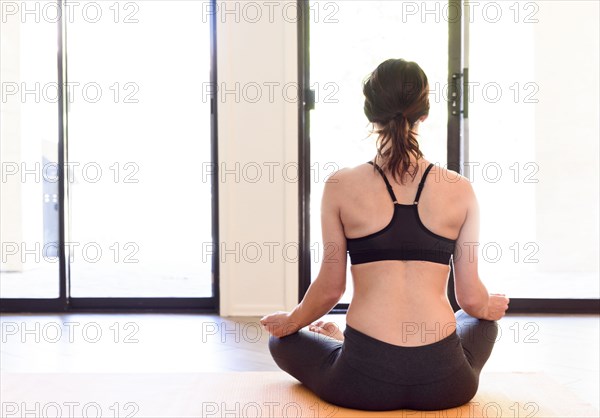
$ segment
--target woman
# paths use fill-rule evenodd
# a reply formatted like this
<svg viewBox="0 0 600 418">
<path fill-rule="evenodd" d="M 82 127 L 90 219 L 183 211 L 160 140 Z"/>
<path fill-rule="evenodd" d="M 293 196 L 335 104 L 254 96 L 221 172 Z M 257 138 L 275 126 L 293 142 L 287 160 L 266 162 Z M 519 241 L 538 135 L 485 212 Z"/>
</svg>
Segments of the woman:
<svg viewBox="0 0 600 418">
<path fill-rule="evenodd" d="M 436 410 L 460 406 L 473 398 L 478 388 L 480 372 L 490 355 L 497 336 L 497 320 L 504 316 L 510 300 L 501 294 L 489 294 L 478 276 L 476 243 L 479 235 L 478 204 L 470 181 L 456 173 L 432 164 L 424 158 L 416 138 L 420 123 L 426 120 L 429 110 L 429 88 L 426 75 L 416 63 L 398 59 L 391 59 L 380 64 L 364 83 L 365 113 L 378 135 L 375 161 L 336 172 L 325 185 L 321 206 L 323 242 L 329 250 L 317 278 L 311 285 L 301 303 L 291 312 L 277 312 L 262 318 L 261 323 L 271 334 L 269 348 L 276 363 L 327 402 L 346 407 L 367 410 L 388 410 L 401 409 Z M 350 255 L 354 292 L 347 314 L 346 329 L 342 334 L 332 323 L 313 322 L 333 309 L 345 291 L 347 251 Z M 460 310 L 454 313 L 446 295 L 451 260 L 455 266 L 455 291 Z M 301 329 L 309 324 L 309 331 Z"/>
</svg>

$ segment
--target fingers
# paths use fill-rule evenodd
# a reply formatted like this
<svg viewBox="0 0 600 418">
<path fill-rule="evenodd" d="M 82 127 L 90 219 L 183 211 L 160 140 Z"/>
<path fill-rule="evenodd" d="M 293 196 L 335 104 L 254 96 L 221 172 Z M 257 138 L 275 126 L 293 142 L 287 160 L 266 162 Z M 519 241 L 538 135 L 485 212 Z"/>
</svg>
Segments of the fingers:
<svg viewBox="0 0 600 418">
<path fill-rule="evenodd" d="M 333 322 L 329 322 L 325 323 L 324 321 L 319 321 L 310 325 L 309 328 L 310 331 L 325 335 L 331 335 L 337 332 L 338 330 L 338 326 L 337 324 Z"/>
<path fill-rule="evenodd" d="M 263 326 L 268 324 L 273 318 L 274 317 L 279 314 L 279 312 L 275 312 L 264 316 L 259 320 L 260 322 Z"/>
<path fill-rule="evenodd" d="M 318 326 L 314 325 L 310 325 L 309 327 L 309 331 L 321 334 L 324 334 L 324 329 Z"/>
<path fill-rule="evenodd" d="M 281 311 L 278 311 L 265 316 L 260 319 L 260 323 L 265 330 L 271 334 L 277 337 L 281 337 L 289 334 L 295 332 L 295 325 L 289 321 L 289 313 Z"/>
<path fill-rule="evenodd" d="M 319 320 L 309 325 L 309 330 L 314 332 L 318 332 L 322 331 L 325 323 L 321 320 Z"/>
<path fill-rule="evenodd" d="M 506 305 L 510 303 L 510 300 L 505 294 L 501 293 L 492 293 L 489 295 L 494 296 L 495 296 L 502 299 Z"/>
<path fill-rule="evenodd" d="M 330 333 L 334 333 L 338 331 L 338 326 L 336 323 L 330 322 L 323 325 L 323 327 L 326 331 Z"/>
<path fill-rule="evenodd" d="M 314 323 L 309 326 L 309 330 L 315 332 L 323 334 L 327 332 L 328 330 L 328 326 L 332 323 L 325 323 L 325 322 L 321 320 Z"/>
</svg>

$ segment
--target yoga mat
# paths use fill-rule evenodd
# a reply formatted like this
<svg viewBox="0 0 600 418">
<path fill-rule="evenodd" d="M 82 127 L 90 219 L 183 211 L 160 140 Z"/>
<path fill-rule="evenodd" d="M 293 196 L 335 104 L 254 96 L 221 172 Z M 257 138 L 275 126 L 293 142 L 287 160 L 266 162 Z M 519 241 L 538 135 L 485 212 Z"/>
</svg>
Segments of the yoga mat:
<svg viewBox="0 0 600 418">
<path fill-rule="evenodd" d="M 158 373 L 119 374 L 111 373 L 81 374 L 77 373 L 51 374 L 5 373 L 0 375 L 0 414 L 3 418 L 28 416 L 65 417 L 85 416 L 120 417 L 303 417 L 311 418 L 320 417 L 338 418 L 357 417 L 412 417 L 417 418 L 452 417 L 599 417 L 598 411 L 544 373 L 482 373 L 479 392 L 471 402 L 458 408 L 439 411 L 416 411 L 406 410 L 379 412 L 351 410 L 329 404 L 321 400 L 290 376 L 282 372 L 223 372 L 219 373 Z"/>
</svg>

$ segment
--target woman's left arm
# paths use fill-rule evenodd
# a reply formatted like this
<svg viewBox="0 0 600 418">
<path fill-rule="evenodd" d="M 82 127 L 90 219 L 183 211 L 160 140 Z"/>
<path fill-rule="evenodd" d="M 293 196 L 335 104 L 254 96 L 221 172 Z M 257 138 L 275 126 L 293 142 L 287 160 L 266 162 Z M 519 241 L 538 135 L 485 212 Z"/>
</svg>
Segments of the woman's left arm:
<svg viewBox="0 0 600 418">
<path fill-rule="evenodd" d="M 329 177 L 325 184 L 321 205 L 321 217 L 323 252 L 323 256 L 319 273 L 316 279 L 310 285 L 302 301 L 290 312 L 278 312 L 262 317 L 261 322 L 269 332 L 275 336 L 280 337 L 291 334 L 312 323 L 326 314 L 336 305 L 344 293 L 346 285 L 346 271 L 347 265 L 346 240 L 340 216 L 340 202 L 343 197 L 341 179 L 343 175 L 340 170 Z"/>
</svg>

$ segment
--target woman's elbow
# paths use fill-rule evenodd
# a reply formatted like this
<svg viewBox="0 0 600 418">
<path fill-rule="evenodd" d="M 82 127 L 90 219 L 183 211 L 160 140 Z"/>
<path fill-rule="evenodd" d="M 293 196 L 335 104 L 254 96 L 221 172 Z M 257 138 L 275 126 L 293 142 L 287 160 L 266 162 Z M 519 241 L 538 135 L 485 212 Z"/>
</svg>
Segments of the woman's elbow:
<svg viewBox="0 0 600 418">
<path fill-rule="evenodd" d="M 485 311 L 487 305 L 487 301 L 485 304 L 482 300 L 459 298 L 457 296 L 457 302 L 461 309 L 471 316 L 481 319 Z"/>
<path fill-rule="evenodd" d="M 336 303 L 341 299 L 345 292 L 345 285 L 341 285 L 337 286 L 331 286 L 327 288 L 323 295 L 326 300 L 327 298 L 327 301 L 332 303 Z"/>
<path fill-rule="evenodd" d="M 335 302 L 339 301 L 345 292 L 346 288 L 346 283 L 345 276 L 339 276 L 331 274 L 324 274 L 322 271 L 311 285 L 320 297 L 328 302 Z"/>
<path fill-rule="evenodd" d="M 345 287 L 338 287 L 330 289 L 328 292 L 326 292 L 325 296 L 329 302 L 334 302 L 336 303 L 341 299 L 345 292 Z"/>
</svg>

